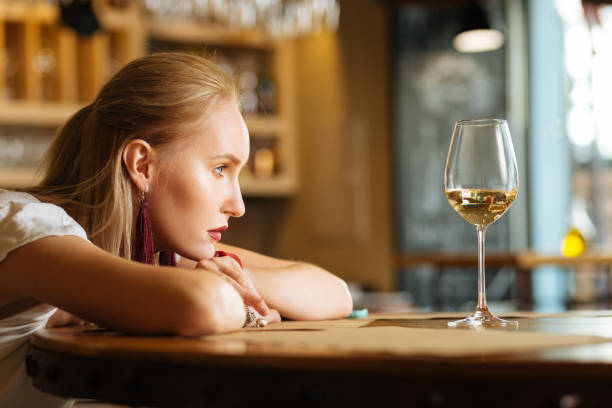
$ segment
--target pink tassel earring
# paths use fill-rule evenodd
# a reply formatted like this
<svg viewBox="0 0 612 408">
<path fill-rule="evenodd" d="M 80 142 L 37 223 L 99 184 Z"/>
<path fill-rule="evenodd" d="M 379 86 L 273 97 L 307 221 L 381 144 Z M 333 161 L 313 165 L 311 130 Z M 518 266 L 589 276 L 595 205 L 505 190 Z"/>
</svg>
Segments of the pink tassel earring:
<svg viewBox="0 0 612 408">
<path fill-rule="evenodd" d="M 135 236 L 132 253 L 132 260 L 148 264 L 154 264 L 154 250 L 152 229 L 148 213 L 148 202 L 143 191 L 139 211 L 136 222 L 136 227 Z"/>
<path fill-rule="evenodd" d="M 176 266 L 176 257 L 174 252 L 170 251 L 161 251 L 159 257 L 159 265 L 162 266 Z"/>
<path fill-rule="evenodd" d="M 148 200 L 147 200 L 144 192 L 143 191 L 139 211 L 136 222 L 136 230 L 132 253 L 132 259 L 139 262 L 149 264 L 154 264 L 154 243 L 151 224 L 148 214 Z M 176 266 L 176 257 L 174 252 L 170 251 L 161 251 L 159 257 L 159 264 L 162 266 Z"/>
</svg>

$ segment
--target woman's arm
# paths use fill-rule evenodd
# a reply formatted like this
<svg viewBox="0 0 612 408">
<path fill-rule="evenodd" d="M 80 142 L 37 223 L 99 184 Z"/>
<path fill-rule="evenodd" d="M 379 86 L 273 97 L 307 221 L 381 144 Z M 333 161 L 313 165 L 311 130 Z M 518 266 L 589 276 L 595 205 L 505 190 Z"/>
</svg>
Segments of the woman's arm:
<svg viewBox="0 0 612 408">
<path fill-rule="evenodd" d="M 352 311 L 352 300 L 345 282 L 334 275 L 314 265 L 277 259 L 239 248 L 223 244 L 216 244 L 216 249 L 236 254 L 241 260 L 247 274 L 251 279 L 257 291 L 265 300 L 268 306 L 279 311 L 283 317 L 296 320 L 315 320 L 332 319 L 345 317 Z M 190 265 L 187 260 L 180 260 L 186 267 Z"/>
<path fill-rule="evenodd" d="M 241 327 L 245 318 L 244 305 L 239 294 L 219 276 L 205 270 L 191 270 L 179 268 L 155 267 L 126 260 L 108 253 L 88 242 L 74 236 L 54 236 L 38 240 L 13 251 L 0 263 L 0 295 L 10 296 L 14 300 L 32 298 L 58 307 L 72 314 L 107 327 L 138 333 L 174 333 L 188 335 L 215 333 L 235 330 Z"/>
</svg>

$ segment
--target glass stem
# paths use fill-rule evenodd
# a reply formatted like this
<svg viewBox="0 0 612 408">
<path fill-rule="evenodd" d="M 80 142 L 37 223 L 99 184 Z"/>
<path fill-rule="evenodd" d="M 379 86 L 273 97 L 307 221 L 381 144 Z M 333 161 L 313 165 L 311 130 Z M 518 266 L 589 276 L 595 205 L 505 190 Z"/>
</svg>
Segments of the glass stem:
<svg viewBox="0 0 612 408">
<path fill-rule="evenodd" d="M 486 294 L 485 273 L 485 238 L 486 226 L 476 226 L 478 237 L 478 305 L 477 309 L 482 310 L 487 310 Z"/>
</svg>

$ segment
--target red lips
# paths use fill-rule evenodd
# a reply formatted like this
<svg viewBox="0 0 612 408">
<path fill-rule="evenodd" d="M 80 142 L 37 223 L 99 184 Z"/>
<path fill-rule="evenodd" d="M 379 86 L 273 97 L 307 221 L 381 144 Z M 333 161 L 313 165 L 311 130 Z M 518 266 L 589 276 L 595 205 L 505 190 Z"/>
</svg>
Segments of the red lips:
<svg viewBox="0 0 612 408">
<path fill-rule="evenodd" d="M 224 226 L 220 227 L 216 229 L 209 230 L 209 232 L 222 232 L 226 230 L 227 230 L 228 227 L 227 226 Z"/>
<path fill-rule="evenodd" d="M 223 226 L 216 229 L 209 230 L 207 231 L 210 236 L 215 240 L 217 241 L 221 240 L 221 233 L 227 229 L 228 228 L 227 226 Z"/>
</svg>

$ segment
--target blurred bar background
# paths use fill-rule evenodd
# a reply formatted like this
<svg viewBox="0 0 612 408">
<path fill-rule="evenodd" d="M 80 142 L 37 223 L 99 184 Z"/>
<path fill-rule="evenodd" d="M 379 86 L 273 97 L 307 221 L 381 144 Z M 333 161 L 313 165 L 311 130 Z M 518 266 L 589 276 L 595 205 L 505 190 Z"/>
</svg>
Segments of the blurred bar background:
<svg viewBox="0 0 612 408">
<path fill-rule="evenodd" d="M 473 310 L 476 299 L 476 233 L 449 206 L 443 191 L 443 169 L 454 121 L 461 119 L 489 117 L 508 119 L 520 170 L 519 196 L 507 214 L 487 230 L 487 292 L 494 312 L 532 308 L 541 311 L 612 308 L 612 120 L 612 5 L 597 0 L 421 0 L 67 0 L 0 0 L 0 187 L 17 188 L 37 183 L 39 163 L 57 128 L 83 104 L 91 101 L 102 84 L 127 62 L 143 54 L 163 50 L 183 50 L 208 55 L 238 80 L 242 94 L 242 108 L 251 136 L 251 157 L 240 179 L 248 211 L 243 218 L 232 221 L 224 241 L 275 256 L 320 264 L 349 282 L 357 306 L 377 310 Z"/>
</svg>

